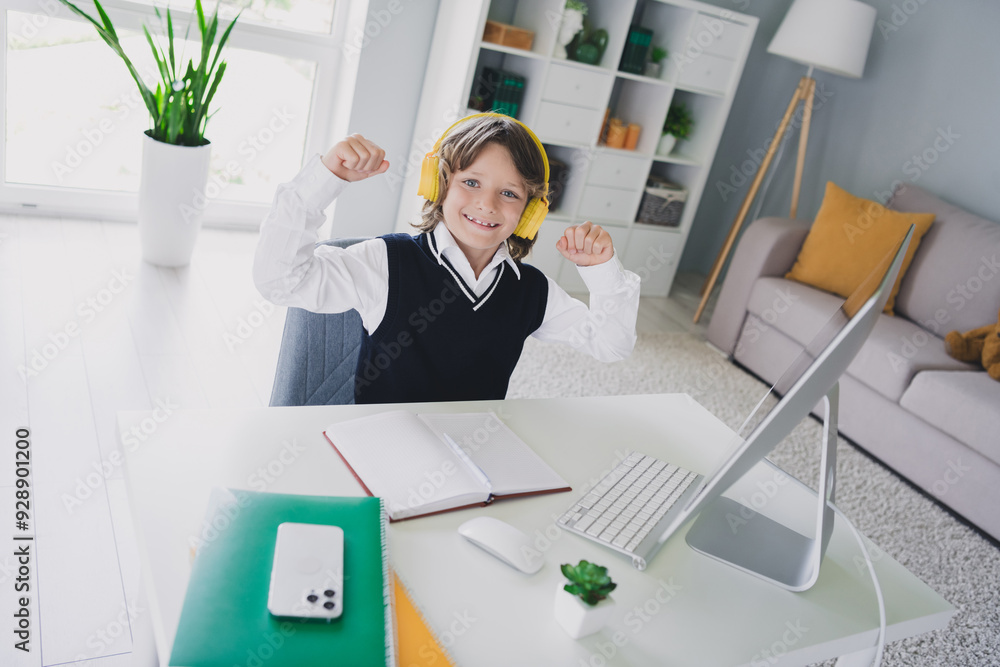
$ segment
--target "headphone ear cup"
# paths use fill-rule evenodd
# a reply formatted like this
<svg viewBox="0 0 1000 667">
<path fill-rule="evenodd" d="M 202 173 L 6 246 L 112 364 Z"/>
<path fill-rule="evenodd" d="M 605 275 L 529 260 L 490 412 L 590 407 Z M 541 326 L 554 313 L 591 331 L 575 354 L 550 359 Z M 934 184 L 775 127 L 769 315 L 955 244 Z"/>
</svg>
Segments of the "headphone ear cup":
<svg viewBox="0 0 1000 667">
<path fill-rule="evenodd" d="M 418 196 L 422 196 L 429 201 L 433 202 L 437 201 L 439 194 L 438 190 L 439 182 L 439 159 L 437 155 L 433 153 L 428 153 L 422 161 L 420 179 L 418 189 Z"/>
<path fill-rule="evenodd" d="M 515 235 L 530 240 L 535 238 L 536 234 L 548 212 L 548 204 L 544 199 L 534 198 L 529 201 L 524 210 L 518 224 L 513 233 Z"/>
</svg>

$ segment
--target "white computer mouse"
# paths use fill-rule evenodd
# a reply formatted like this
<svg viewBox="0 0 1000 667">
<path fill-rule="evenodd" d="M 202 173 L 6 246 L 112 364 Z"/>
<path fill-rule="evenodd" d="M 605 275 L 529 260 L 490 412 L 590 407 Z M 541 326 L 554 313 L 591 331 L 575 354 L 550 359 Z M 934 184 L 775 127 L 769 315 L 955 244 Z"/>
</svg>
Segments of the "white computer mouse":
<svg viewBox="0 0 1000 667">
<path fill-rule="evenodd" d="M 458 531 L 462 536 L 500 560 L 526 574 L 533 574 L 539 571 L 544 563 L 544 559 L 532 543 L 530 537 L 520 530 L 501 520 L 487 516 L 480 516 L 465 522 L 459 526 Z"/>
</svg>

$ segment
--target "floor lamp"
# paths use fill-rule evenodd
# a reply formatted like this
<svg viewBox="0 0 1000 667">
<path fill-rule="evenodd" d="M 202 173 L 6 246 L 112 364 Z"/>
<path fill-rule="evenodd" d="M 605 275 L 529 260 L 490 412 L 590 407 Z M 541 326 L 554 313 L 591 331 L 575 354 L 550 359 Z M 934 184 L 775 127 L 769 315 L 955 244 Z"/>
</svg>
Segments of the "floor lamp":
<svg viewBox="0 0 1000 667">
<path fill-rule="evenodd" d="M 794 0 L 768 48 L 769 52 L 808 66 L 807 74 L 800 80 L 754 179 L 701 291 L 701 300 L 694 316 L 694 323 L 698 322 L 717 280 L 785 133 L 800 104 L 803 108 L 797 158 L 789 217 L 796 218 L 799 194 L 812 112 L 815 81 L 811 76 L 815 69 L 853 78 L 860 78 L 863 72 L 876 18 L 876 9 L 857 0 Z"/>
</svg>

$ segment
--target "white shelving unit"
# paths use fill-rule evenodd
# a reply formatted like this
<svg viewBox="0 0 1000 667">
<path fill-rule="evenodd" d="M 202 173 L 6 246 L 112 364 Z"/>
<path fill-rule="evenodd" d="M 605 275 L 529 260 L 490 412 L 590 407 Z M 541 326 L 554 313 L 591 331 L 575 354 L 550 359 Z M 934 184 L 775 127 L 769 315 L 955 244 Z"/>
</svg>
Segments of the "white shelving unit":
<svg viewBox="0 0 1000 667">
<path fill-rule="evenodd" d="M 576 269 L 556 252 L 553 245 L 566 227 L 590 220 L 607 228 L 624 265 L 643 277 L 643 296 L 667 296 L 724 128 L 759 19 L 691 0 L 588 0 L 590 23 L 609 32 L 608 46 L 598 66 L 552 57 L 566 0 L 441 0 L 414 136 L 415 142 L 404 187 L 406 193 L 416 192 L 421 158 L 450 123 L 468 113 L 470 93 L 481 83 L 483 67 L 499 68 L 525 77 L 524 97 L 518 115 L 542 140 L 550 157 L 560 160 L 569 166 L 560 203 L 549 213 L 529 260 L 571 292 L 586 291 Z M 689 191 L 679 227 L 635 223 L 647 179 L 651 175 L 684 185 Z M 652 44 L 668 49 L 668 60 L 657 78 L 618 71 L 631 24 L 653 30 Z M 679 143 L 668 157 L 655 154 L 669 106 L 683 100 L 696 119 L 691 137 Z M 638 123 L 643 127 L 635 150 L 610 149 L 598 142 L 606 110 L 628 123 Z M 535 31 L 531 51 L 481 41 L 487 19 Z M 397 229 L 410 231 L 409 223 L 419 218 L 420 202 L 401 206 Z"/>
</svg>

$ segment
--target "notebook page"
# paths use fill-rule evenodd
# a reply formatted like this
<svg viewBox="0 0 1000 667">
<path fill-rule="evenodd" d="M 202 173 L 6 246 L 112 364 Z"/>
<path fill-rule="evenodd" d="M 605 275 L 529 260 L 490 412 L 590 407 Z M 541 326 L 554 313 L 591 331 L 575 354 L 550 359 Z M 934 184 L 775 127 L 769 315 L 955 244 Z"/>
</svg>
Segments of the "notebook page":
<svg viewBox="0 0 1000 667">
<path fill-rule="evenodd" d="M 324 432 L 374 496 L 383 498 L 390 515 L 394 520 L 488 500 L 488 495 L 466 465 L 413 414 L 405 411 L 392 411 L 329 425 Z"/>
<path fill-rule="evenodd" d="M 539 457 L 525 442 L 505 425 L 494 412 L 483 413 L 421 414 L 417 416 L 425 422 L 432 431 L 441 437 L 446 433 L 461 447 L 489 478 L 493 488 L 493 494 L 498 496 L 516 493 L 522 493 L 570 487 L 570 485 Z"/>
</svg>

